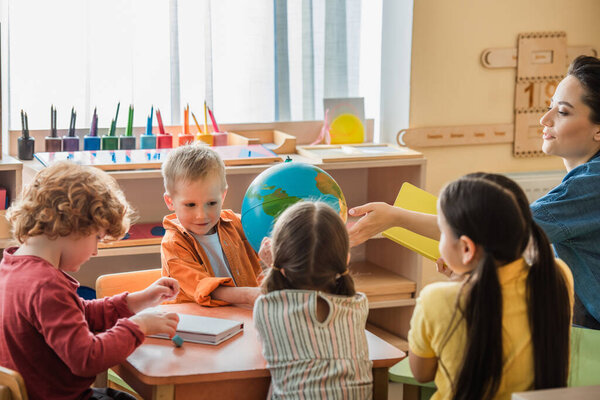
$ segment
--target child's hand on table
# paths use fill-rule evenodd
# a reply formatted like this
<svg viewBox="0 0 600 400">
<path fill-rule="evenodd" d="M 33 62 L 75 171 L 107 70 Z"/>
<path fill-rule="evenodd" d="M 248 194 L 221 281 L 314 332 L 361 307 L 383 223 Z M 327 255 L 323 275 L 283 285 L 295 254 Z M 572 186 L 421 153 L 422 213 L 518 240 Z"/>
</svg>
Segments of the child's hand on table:
<svg viewBox="0 0 600 400">
<path fill-rule="evenodd" d="M 175 335 L 178 322 L 179 322 L 179 318 L 176 313 L 156 312 L 147 312 L 143 313 L 137 314 L 129 318 L 132 321 L 138 325 L 140 329 L 145 335 L 166 334 L 171 338 Z"/>
</svg>

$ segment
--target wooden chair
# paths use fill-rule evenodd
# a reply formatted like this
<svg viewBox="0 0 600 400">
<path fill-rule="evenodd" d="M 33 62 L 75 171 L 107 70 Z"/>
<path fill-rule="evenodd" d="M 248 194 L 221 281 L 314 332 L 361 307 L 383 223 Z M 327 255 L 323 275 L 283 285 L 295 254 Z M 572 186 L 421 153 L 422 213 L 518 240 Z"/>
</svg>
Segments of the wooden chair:
<svg viewBox="0 0 600 400">
<path fill-rule="evenodd" d="M 411 371 L 408 357 L 407 357 L 389 369 L 388 376 L 391 381 L 403 384 L 403 400 L 427 400 L 435 393 L 436 389 L 434 382 L 420 383 L 415 379 Z"/>
<path fill-rule="evenodd" d="M 21 375 L 16 371 L 0 366 L 0 399 L 5 400 L 28 400 L 28 398 L 24 381 Z"/>
<path fill-rule="evenodd" d="M 96 292 L 97 298 L 101 298 L 118 294 L 125 291 L 134 292 L 140 291 L 144 289 L 161 277 L 161 269 L 151 269 L 149 270 L 143 270 L 128 272 L 102 275 L 96 279 Z"/>
<path fill-rule="evenodd" d="M 161 277 L 161 269 L 151 269 L 149 270 L 143 270 L 128 272 L 102 275 L 96 279 L 96 294 L 97 298 L 101 298 L 118 294 L 127 291 L 131 293 L 143 290 L 155 281 Z M 103 387 L 112 386 L 120 390 L 127 390 L 132 389 L 128 387 L 124 387 L 121 383 L 121 379 L 111 371 L 108 371 L 97 375 L 94 385 L 96 387 Z"/>
<path fill-rule="evenodd" d="M 573 327 L 571 333 L 571 361 L 568 386 L 572 387 L 583 386 L 600 385 L 600 330 L 586 329 L 588 328 Z"/>
<path fill-rule="evenodd" d="M 568 386 L 571 387 L 600 385 L 600 347 L 600 331 L 591 329 L 577 327 L 573 327 L 571 333 L 571 343 L 570 345 L 571 357 Z M 404 399 L 418 399 L 425 400 L 430 398 L 435 391 L 435 386 L 433 382 L 425 383 L 420 383 L 415 380 L 410 370 L 408 357 L 397 364 L 389 370 L 389 380 L 396 382 L 403 383 L 404 387 L 403 389 Z"/>
</svg>

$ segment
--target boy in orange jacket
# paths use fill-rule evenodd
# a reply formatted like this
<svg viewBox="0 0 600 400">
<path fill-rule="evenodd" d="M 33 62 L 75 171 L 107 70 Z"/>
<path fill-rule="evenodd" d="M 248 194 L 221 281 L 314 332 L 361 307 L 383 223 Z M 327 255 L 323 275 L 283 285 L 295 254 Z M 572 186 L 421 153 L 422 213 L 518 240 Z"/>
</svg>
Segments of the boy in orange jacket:
<svg viewBox="0 0 600 400">
<path fill-rule="evenodd" d="M 162 275 L 177 279 L 180 285 L 180 291 L 175 302 L 194 302 L 206 306 L 219 306 L 231 303 L 244 304 L 252 304 L 259 294 L 258 285 L 258 277 L 261 272 L 258 256 L 252 248 L 244 234 L 239 216 L 230 210 L 221 210 L 227 191 L 224 163 L 216 152 L 208 147 L 197 145 L 185 145 L 171 151 L 162 167 L 165 189 L 164 199 L 167 206 L 173 213 L 163 218 L 163 225 L 166 231 L 161 246 Z"/>
</svg>

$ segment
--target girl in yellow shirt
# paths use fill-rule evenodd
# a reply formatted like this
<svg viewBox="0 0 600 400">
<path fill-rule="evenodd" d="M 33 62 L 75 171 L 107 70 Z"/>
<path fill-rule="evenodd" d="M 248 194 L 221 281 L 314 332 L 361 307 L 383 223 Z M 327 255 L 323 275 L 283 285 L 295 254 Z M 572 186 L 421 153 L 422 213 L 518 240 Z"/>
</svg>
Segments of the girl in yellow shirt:
<svg viewBox="0 0 600 400">
<path fill-rule="evenodd" d="M 569 362 L 569 340 L 573 295 L 573 278 L 568 268 L 562 261 L 554 259 L 547 237 L 533 219 L 526 197 L 517 184 L 504 176 L 480 173 L 468 175 L 447 185 L 442 191 L 438 204 L 438 223 L 441 234 L 439 250 L 447 266 L 455 273 L 466 278 L 461 282 L 445 282 L 429 285 L 421 293 L 412 318 L 409 339 L 411 369 L 416 379 L 422 381 L 434 380 L 438 389 L 434 399 L 509 399 L 512 392 L 566 386 Z"/>
</svg>

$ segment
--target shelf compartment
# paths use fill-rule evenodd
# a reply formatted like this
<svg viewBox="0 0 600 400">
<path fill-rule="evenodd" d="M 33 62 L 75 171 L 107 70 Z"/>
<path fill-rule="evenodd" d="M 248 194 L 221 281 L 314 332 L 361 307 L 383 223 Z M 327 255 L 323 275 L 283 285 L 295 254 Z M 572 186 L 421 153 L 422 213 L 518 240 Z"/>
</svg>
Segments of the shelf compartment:
<svg viewBox="0 0 600 400">
<path fill-rule="evenodd" d="M 389 343 L 403 351 L 408 352 L 408 342 L 406 339 L 392 333 L 376 326 L 370 323 L 366 323 L 366 329 L 368 331 Z"/>
<path fill-rule="evenodd" d="M 356 290 L 365 293 L 369 301 L 369 308 L 375 308 L 404 305 L 414 305 L 414 295 L 416 291 L 416 283 L 377 265 L 367 261 L 363 261 L 350 264 L 350 272 L 355 282 Z"/>
</svg>

